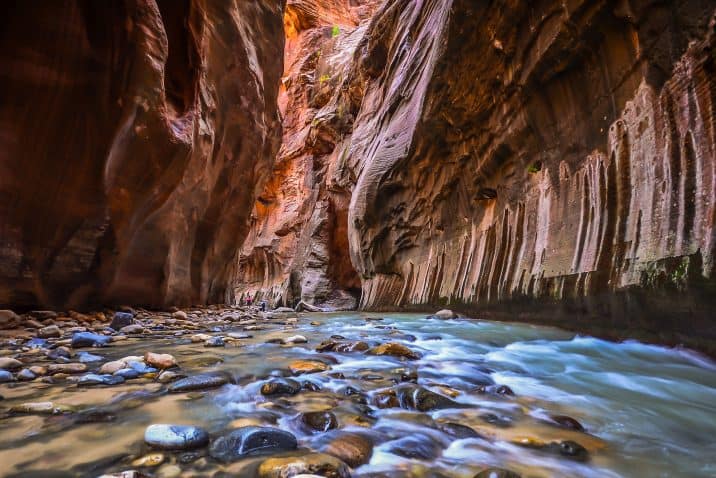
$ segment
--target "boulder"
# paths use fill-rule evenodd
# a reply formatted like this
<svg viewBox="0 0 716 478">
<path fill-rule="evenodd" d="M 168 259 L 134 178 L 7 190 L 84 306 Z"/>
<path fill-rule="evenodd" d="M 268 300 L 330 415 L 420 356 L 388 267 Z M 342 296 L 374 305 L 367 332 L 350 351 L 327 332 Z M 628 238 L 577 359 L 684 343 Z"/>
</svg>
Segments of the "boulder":
<svg viewBox="0 0 716 478">
<path fill-rule="evenodd" d="M 270 458 L 261 463 L 258 469 L 258 478 L 279 478 L 294 477 L 302 474 L 315 475 L 327 478 L 350 478 L 351 476 L 349 467 L 343 462 L 337 458 L 330 455 L 319 453 L 312 453 L 306 455 L 291 457 Z"/>
<path fill-rule="evenodd" d="M 201 428 L 187 425 L 153 424 L 148 427 L 145 431 L 144 439 L 147 444 L 155 448 L 171 450 L 183 450 L 199 448 L 208 444 L 209 440 L 209 434 Z"/>
<path fill-rule="evenodd" d="M 258 453 L 274 453 L 295 450 L 298 444 L 295 436 L 289 432 L 275 428 L 265 427 L 248 426 L 239 428 L 213 441 L 210 448 L 210 455 L 217 460 L 224 462 L 230 462 L 235 461 L 247 455 Z"/>
</svg>

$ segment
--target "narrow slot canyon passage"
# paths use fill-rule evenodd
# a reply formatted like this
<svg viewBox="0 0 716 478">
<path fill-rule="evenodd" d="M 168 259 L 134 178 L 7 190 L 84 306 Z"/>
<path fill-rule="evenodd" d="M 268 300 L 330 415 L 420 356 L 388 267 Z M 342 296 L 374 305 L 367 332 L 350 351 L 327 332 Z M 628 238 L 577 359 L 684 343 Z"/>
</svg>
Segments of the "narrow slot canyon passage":
<svg viewBox="0 0 716 478">
<path fill-rule="evenodd" d="M 7 3 L 0 18 L 0 391 L 0 478 L 634 478 L 716 476 L 716 278 L 716 0 L 538 2 L 450 0 L 41 0 Z"/>
</svg>

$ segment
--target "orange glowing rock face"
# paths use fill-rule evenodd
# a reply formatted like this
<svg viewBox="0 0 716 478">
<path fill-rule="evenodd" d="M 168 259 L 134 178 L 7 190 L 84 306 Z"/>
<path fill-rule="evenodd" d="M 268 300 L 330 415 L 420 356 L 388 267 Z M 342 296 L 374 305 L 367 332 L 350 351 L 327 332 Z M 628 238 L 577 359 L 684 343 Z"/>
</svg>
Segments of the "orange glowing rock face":
<svg viewBox="0 0 716 478">
<path fill-rule="evenodd" d="M 350 130 L 350 120 L 338 125 L 340 112 L 349 110 L 340 94 L 340 83 L 351 67 L 353 53 L 378 2 L 355 2 L 347 0 L 292 0 L 287 3 L 284 18 L 286 45 L 284 56 L 285 67 L 279 95 L 279 106 L 283 119 L 283 143 L 269 178 L 254 206 L 250 232 L 241 252 L 235 296 L 239 299 L 248 292 L 253 296 L 257 291 L 274 301 L 292 306 L 300 300 L 339 308 L 356 306 L 361 281 L 350 263 L 347 238 L 347 213 L 350 197 L 350 189 L 334 184 L 326 184 L 340 156 L 341 136 Z"/>
</svg>

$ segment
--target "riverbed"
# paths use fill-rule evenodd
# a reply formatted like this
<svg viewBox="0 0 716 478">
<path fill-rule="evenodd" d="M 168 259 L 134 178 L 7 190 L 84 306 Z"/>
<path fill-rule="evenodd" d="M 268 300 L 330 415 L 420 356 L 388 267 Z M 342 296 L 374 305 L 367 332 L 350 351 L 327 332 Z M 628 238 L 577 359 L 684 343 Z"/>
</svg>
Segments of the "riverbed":
<svg viewBox="0 0 716 478">
<path fill-rule="evenodd" d="M 330 452 L 344 436 L 359 437 L 367 447 L 363 457 L 343 457 L 352 464 L 346 472 L 355 477 L 472 477 L 484 470 L 501 469 L 526 477 L 716 477 L 716 363 L 693 351 L 632 342 L 614 343 L 549 327 L 462 319 L 438 320 L 415 314 L 334 313 L 285 315 L 251 321 L 218 320 L 199 332 L 156 327 L 102 347 L 73 350 L 69 363 L 84 361 L 87 373 L 96 372 L 104 363 L 151 352 L 171 354 L 177 361 L 176 380 L 159 380 L 156 369 L 112 385 L 77 384 L 81 375 L 63 374 L 57 379 L 44 378 L 0 384 L 0 476 L 47 477 L 98 476 L 135 469 L 146 476 L 254 476 L 270 455 L 291 457 Z M 222 461 L 212 450 L 216 439 L 248 426 L 271 427 L 294 435 L 297 449 L 245 455 Z M 151 424 L 192 425 L 206 431 L 212 443 L 186 449 L 157 449 L 146 442 L 145 432 Z M 46 365 L 51 342 L 29 347 L 21 342 L 6 345 L 1 355 Z M 180 378 L 220 372 L 223 385 L 168 392 Z M 267 382 L 299 384 L 287 393 L 267 393 Z M 52 402 L 52 410 L 22 410 L 22 404 Z"/>
</svg>

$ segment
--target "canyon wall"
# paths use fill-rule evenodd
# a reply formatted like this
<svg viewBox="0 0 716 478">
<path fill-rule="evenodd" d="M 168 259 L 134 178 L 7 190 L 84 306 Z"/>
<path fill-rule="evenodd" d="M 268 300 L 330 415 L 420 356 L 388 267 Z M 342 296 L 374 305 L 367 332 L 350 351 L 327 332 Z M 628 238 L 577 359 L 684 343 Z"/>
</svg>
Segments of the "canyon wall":
<svg viewBox="0 0 716 478">
<path fill-rule="evenodd" d="M 251 228 L 242 250 L 234 289 L 236 300 L 240 302 L 248 296 L 267 299 L 274 305 L 296 305 L 299 301 L 334 309 L 356 308 L 362 283 L 351 263 L 348 248 L 347 220 L 352 182 L 344 178 L 347 171 L 340 167 L 341 158 L 350 141 L 350 132 L 362 98 L 354 68 L 355 51 L 363 49 L 371 16 L 381 2 L 374 0 L 288 0 L 285 16 L 286 46 L 284 62 L 286 66 L 278 101 L 283 115 L 283 142 L 269 179 L 255 204 L 251 219 Z"/>
<path fill-rule="evenodd" d="M 238 248 L 247 232 L 249 213 L 280 143 L 280 120 L 276 105 L 284 45 L 283 0 L 246 1 L 242 0 L 129 0 L 100 2 L 67 0 L 50 2 L 13 2 L 4 6 L 0 39 L 0 245 L 0 304 L 10 306 L 76 307 L 81 305 L 126 303 L 158 306 L 224 301 L 236 268 Z"/>
<path fill-rule="evenodd" d="M 270 184 L 255 205 L 252 230 L 243 249 L 235 291 L 238 300 L 246 291 L 288 306 L 299 300 L 322 304 L 337 290 L 353 290 L 360 282 L 363 309 L 423 308 L 444 305 L 485 316 L 564 323 L 574 327 L 682 331 L 716 337 L 716 325 L 711 319 L 714 302 L 715 143 L 714 16 L 716 5 L 712 0 L 644 1 L 536 1 L 402 0 L 384 2 L 369 20 L 354 20 L 338 0 L 332 2 L 342 21 L 305 6 L 323 2 L 295 0 L 287 29 L 289 39 L 283 108 L 287 109 L 283 147 Z M 358 27 L 331 39 L 330 25 L 341 21 Z"/>
<path fill-rule="evenodd" d="M 594 325 L 687 331 L 716 338 L 716 323 L 712 320 L 714 283 L 713 277 L 716 168 L 714 163 L 716 90 L 713 47 L 716 40 L 713 1 L 610 1 L 532 2 L 528 8 L 520 1 L 423 0 L 389 2 L 373 20 L 374 41 L 365 56 L 383 59 L 380 77 L 369 84 L 353 132 L 347 160 L 357 177 L 349 211 L 350 253 L 363 285 L 361 306 L 368 309 L 447 304 L 467 311 L 489 310 L 513 318 L 564 321 L 571 326 Z"/>
</svg>

